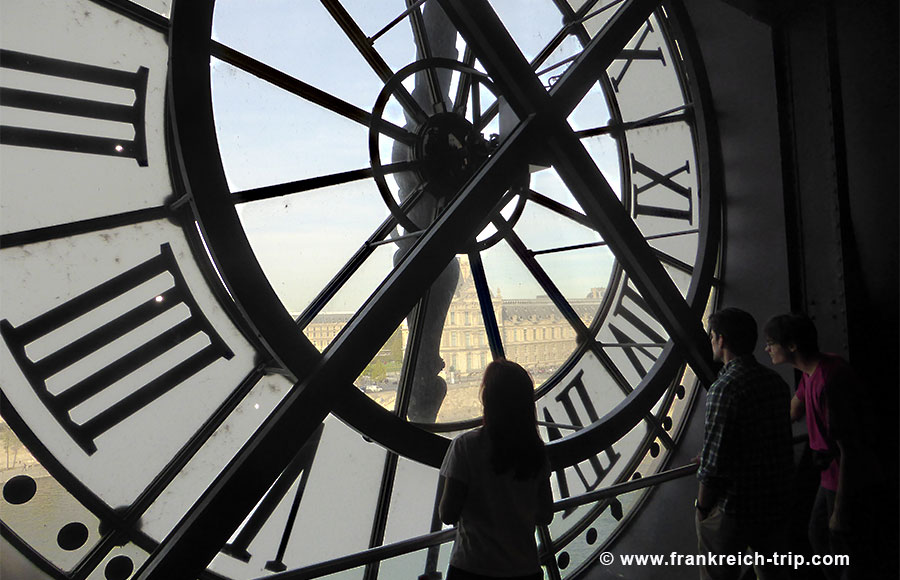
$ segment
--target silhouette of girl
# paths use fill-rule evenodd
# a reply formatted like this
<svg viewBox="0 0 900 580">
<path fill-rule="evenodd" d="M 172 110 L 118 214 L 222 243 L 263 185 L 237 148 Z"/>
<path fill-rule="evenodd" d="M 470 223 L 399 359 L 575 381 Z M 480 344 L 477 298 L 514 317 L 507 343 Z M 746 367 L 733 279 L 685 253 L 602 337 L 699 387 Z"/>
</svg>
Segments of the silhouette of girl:
<svg viewBox="0 0 900 580">
<path fill-rule="evenodd" d="M 451 444 L 440 471 L 443 487 L 439 508 L 440 519 L 447 524 L 459 523 L 446 580 L 483 580 L 496 578 L 530 580 L 543 578 L 535 538 L 535 525 L 549 525 L 553 515 L 549 478 L 550 470 L 544 446 L 537 431 L 533 382 L 527 371 L 514 362 L 501 359 L 490 363 L 485 371 L 481 388 L 484 422 L 482 427 L 460 435 Z"/>
</svg>

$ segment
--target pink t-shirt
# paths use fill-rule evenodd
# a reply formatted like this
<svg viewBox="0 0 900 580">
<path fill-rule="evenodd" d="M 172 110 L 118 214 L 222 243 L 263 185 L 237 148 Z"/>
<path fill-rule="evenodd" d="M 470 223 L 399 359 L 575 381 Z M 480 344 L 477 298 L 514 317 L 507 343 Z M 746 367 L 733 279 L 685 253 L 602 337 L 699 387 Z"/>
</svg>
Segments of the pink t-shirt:
<svg viewBox="0 0 900 580">
<path fill-rule="evenodd" d="M 839 471 L 839 457 L 834 425 L 830 425 L 829 408 L 829 398 L 850 393 L 836 393 L 835 389 L 853 389 L 852 371 L 846 361 L 836 355 L 824 354 L 815 371 L 811 375 L 803 374 L 796 392 L 797 397 L 804 403 L 810 448 L 815 451 L 829 452 L 835 457 L 821 473 L 820 483 L 823 488 L 836 491 Z M 847 400 L 842 395 L 840 400 Z"/>
</svg>

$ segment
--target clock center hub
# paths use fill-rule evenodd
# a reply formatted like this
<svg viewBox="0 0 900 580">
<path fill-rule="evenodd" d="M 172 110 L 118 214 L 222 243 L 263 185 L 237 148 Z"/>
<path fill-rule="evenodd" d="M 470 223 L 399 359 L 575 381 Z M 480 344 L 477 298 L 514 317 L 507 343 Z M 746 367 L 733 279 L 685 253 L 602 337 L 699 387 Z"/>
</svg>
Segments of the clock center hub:
<svg viewBox="0 0 900 580">
<path fill-rule="evenodd" d="M 431 191 L 443 196 L 455 192 L 463 184 L 488 156 L 490 151 L 489 144 L 470 122 L 463 117 L 454 113 L 445 112 L 431 116 L 418 132 L 418 138 L 415 148 L 415 158 L 424 163 L 421 172 Z"/>
</svg>

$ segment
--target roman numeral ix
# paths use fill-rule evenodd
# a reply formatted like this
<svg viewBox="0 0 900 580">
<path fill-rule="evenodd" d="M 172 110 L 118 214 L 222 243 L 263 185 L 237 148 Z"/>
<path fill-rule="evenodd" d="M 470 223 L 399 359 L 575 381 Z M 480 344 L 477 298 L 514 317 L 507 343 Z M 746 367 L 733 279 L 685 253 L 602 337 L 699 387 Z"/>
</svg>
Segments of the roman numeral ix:
<svg viewBox="0 0 900 580">
<path fill-rule="evenodd" d="M 638 161 L 632 153 L 631 157 L 632 175 L 640 174 L 645 177 L 649 178 L 649 182 L 641 186 L 633 184 L 633 196 L 634 202 L 633 213 L 635 217 L 642 216 L 653 216 L 683 220 L 689 224 L 693 224 L 693 214 L 692 191 L 690 187 L 683 186 L 672 180 L 676 176 L 683 173 L 690 173 L 689 161 L 685 161 L 684 165 L 664 174 Z M 668 190 L 678 196 L 671 205 L 653 205 L 649 203 L 642 203 L 641 195 L 660 184 Z M 687 208 L 672 207 L 672 205 L 685 204 L 678 199 L 687 200 Z"/>
</svg>

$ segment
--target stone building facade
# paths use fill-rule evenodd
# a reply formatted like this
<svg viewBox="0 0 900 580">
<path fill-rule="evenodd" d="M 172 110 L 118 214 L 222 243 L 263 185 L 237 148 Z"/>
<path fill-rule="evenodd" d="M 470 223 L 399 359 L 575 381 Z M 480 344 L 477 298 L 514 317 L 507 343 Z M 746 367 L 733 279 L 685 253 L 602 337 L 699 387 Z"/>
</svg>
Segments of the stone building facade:
<svg viewBox="0 0 900 580">
<path fill-rule="evenodd" d="M 499 291 L 491 293 L 494 317 L 497 321 L 506 358 L 517 361 L 535 375 L 549 374 L 565 361 L 576 345 L 576 332 L 547 295 L 528 299 L 504 299 Z M 474 380 L 493 358 L 475 286 L 467 260 L 463 256 L 460 260 L 460 276 L 455 295 L 446 316 L 441 343 L 441 353 L 445 366 L 442 374 L 449 383 Z M 351 315 L 347 313 L 320 314 L 305 330 L 307 336 L 318 349 L 323 350 L 349 320 Z M 601 288 L 594 288 L 583 298 L 568 300 L 571 307 L 586 326 L 591 324 L 600 306 L 605 291 Z M 390 358 L 402 356 L 410 333 L 406 320 L 401 327 L 377 357 L 384 363 L 401 363 Z M 399 345 L 390 342 L 400 341 Z"/>
</svg>

